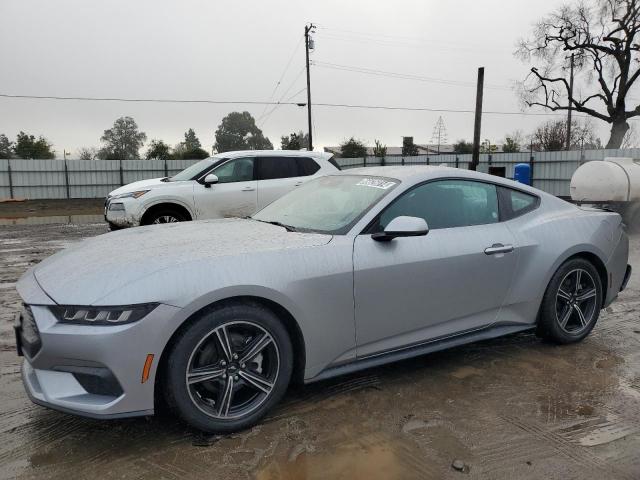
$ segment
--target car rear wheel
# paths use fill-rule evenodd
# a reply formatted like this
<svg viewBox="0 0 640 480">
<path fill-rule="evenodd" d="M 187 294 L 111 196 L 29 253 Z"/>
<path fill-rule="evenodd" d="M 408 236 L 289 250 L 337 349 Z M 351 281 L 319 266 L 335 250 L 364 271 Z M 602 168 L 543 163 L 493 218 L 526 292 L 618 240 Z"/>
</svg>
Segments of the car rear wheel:
<svg viewBox="0 0 640 480">
<path fill-rule="evenodd" d="M 246 428 L 254 424 L 268 412 L 284 395 L 291 377 L 293 357 L 291 343 L 286 330 L 272 311 L 258 304 L 251 303 L 220 306 L 211 310 L 194 321 L 181 333 L 173 345 L 168 358 L 166 375 L 168 403 L 185 422 L 200 430 L 213 433 L 229 433 Z"/>
<path fill-rule="evenodd" d="M 544 295 L 538 322 L 538 331 L 541 336 L 556 343 L 565 344 L 577 342 L 586 337 L 596 324 L 602 305 L 602 283 L 598 272 L 591 262 L 577 257 L 566 262 L 554 274 Z"/>
</svg>

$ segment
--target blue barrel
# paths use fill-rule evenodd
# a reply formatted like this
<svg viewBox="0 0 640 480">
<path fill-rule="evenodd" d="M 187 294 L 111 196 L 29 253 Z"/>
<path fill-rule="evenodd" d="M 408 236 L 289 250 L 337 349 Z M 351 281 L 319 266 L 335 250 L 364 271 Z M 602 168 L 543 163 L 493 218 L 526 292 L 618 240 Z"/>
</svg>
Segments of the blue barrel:
<svg viewBox="0 0 640 480">
<path fill-rule="evenodd" d="M 514 180 L 520 183 L 526 184 L 527 185 L 531 185 L 531 169 L 529 163 L 520 163 L 515 165 L 514 170 Z"/>
</svg>

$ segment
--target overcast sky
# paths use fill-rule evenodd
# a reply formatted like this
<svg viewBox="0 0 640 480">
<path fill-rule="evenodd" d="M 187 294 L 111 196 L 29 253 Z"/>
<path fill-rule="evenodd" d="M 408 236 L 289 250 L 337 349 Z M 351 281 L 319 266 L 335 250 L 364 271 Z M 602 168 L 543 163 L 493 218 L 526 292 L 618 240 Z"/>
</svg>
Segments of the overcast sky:
<svg viewBox="0 0 640 480">
<path fill-rule="evenodd" d="M 27 95 L 259 101 L 287 99 L 305 101 L 303 30 L 307 22 L 317 23 L 313 61 L 461 82 L 463 85 L 401 79 L 346 71 L 317 66 L 312 67 L 312 100 L 316 102 L 458 109 L 474 109 L 477 66 L 485 66 L 485 89 L 484 110 L 519 111 L 519 103 L 508 85 L 525 77 L 528 67 L 513 57 L 516 40 L 530 31 L 532 23 L 561 3 L 557 0 L 522 1 L 488 0 L 337 1 L 249 0 L 240 1 L 188 0 L 111 0 L 103 2 L 83 0 L 0 0 L 0 59 L 0 94 Z M 79 147 L 100 146 L 100 135 L 118 116 L 131 115 L 150 139 L 159 138 L 173 145 L 182 140 L 185 129 L 194 128 L 205 148 L 212 148 L 215 128 L 230 110 L 248 110 L 257 118 L 264 114 L 264 106 L 239 105 L 118 103 L 12 99 L 0 98 L 0 131 L 13 139 L 19 130 L 48 137 L 60 157 L 63 149 L 75 153 Z M 473 114 L 346 109 L 317 106 L 313 111 L 316 150 L 354 136 L 372 144 L 376 138 L 390 146 L 400 145 L 402 135 L 413 136 L 416 143 L 429 143 L 438 117 L 443 116 L 450 141 L 473 138 Z M 281 106 L 258 122 L 277 149 L 281 135 L 306 128 L 306 109 L 294 106 Z M 484 115 L 481 136 L 499 143 L 508 132 L 518 129 L 528 132 L 546 117 Z M 598 133 L 606 141 L 607 125 L 597 121 Z M 275 93 L 271 95 L 290 58 L 294 58 Z"/>
</svg>

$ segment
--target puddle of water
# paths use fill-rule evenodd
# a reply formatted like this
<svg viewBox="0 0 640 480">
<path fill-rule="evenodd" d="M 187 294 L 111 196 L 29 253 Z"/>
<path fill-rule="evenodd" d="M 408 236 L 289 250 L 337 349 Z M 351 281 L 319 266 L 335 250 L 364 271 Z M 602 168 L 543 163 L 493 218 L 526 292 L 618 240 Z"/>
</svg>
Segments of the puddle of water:
<svg viewBox="0 0 640 480">
<path fill-rule="evenodd" d="M 429 468 L 422 458 L 422 453 L 413 443 L 384 435 L 372 434 L 355 441 L 346 442 L 331 446 L 325 451 L 315 453 L 312 449 L 303 449 L 300 454 L 281 461 L 273 461 L 256 473 L 257 480 L 296 480 L 335 479 L 340 480 L 413 479 L 430 477 Z"/>
<path fill-rule="evenodd" d="M 104 223 L 104 217 L 101 215 L 70 215 L 66 216 L 36 216 L 17 218 L 0 218 L 0 225 L 34 225 L 57 224 L 79 224 L 100 223 Z"/>
</svg>

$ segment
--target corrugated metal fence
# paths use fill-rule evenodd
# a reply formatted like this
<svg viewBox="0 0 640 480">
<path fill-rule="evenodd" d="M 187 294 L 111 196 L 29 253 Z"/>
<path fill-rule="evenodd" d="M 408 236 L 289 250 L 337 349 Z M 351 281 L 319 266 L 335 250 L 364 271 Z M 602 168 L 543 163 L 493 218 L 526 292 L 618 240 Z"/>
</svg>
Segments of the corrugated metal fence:
<svg viewBox="0 0 640 480">
<path fill-rule="evenodd" d="M 93 161 L 73 160 L 13 160 L 0 159 L 0 198 L 56 199 L 65 198 L 101 198 L 119 186 L 143 179 L 170 176 L 193 164 L 197 160 L 97 160 Z M 515 164 L 530 163 L 533 168 L 533 185 L 554 195 L 569 196 L 569 181 L 574 171 L 580 164 L 590 160 L 600 160 L 606 157 L 627 157 L 640 158 L 640 149 L 594 150 L 481 155 L 478 171 L 489 172 L 490 168 L 503 167 L 505 176 L 512 179 Z M 436 156 L 388 156 L 383 160 L 386 165 L 444 164 L 451 167 L 467 168 L 472 156 L 449 154 Z M 337 158 L 338 163 L 345 168 L 382 165 L 382 159 L 374 157 L 365 158 Z"/>
<path fill-rule="evenodd" d="M 571 177 L 576 169 L 583 163 L 593 160 L 602 160 L 607 157 L 625 157 L 640 158 L 640 147 L 631 149 L 609 149 L 574 151 L 540 152 L 481 154 L 478 171 L 490 174 L 490 168 L 504 167 L 504 177 L 513 178 L 515 165 L 521 163 L 529 163 L 532 167 L 532 180 L 533 186 L 554 195 L 561 196 L 569 196 L 569 185 Z M 471 160 L 471 154 L 447 154 L 441 155 L 403 157 L 399 156 L 387 156 L 384 160 L 384 165 L 415 165 L 420 164 L 445 165 L 450 167 L 467 168 Z M 382 159 L 375 157 L 364 158 L 343 158 L 337 159 L 340 165 L 345 168 L 382 165 Z"/>
</svg>

